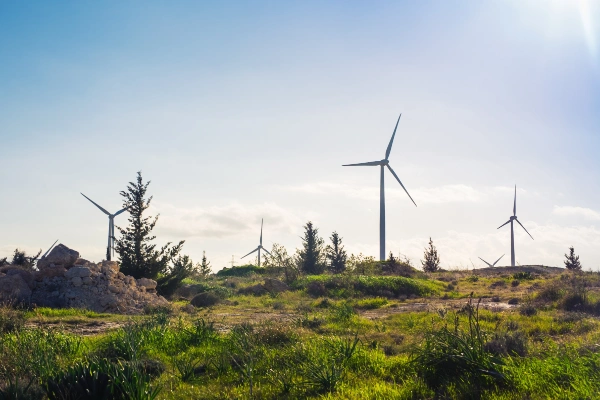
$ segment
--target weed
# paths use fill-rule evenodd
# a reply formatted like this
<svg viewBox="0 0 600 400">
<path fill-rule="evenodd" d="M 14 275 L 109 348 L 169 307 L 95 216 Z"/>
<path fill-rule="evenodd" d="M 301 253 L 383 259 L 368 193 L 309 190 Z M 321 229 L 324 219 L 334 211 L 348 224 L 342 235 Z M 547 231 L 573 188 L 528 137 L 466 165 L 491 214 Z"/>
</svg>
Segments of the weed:
<svg viewBox="0 0 600 400">
<path fill-rule="evenodd" d="M 426 334 L 423 346 L 415 350 L 413 357 L 412 364 L 415 369 L 431 387 L 438 388 L 454 384 L 465 390 L 476 390 L 476 386 L 483 389 L 505 381 L 505 377 L 501 372 L 501 360 L 485 349 L 486 335 L 481 329 L 479 321 L 479 301 L 474 308 L 471 298 L 465 311 L 467 315 L 468 329 L 464 330 L 460 328 L 458 314 L 455 318 L 453 331 L 444 326 L 440 329 L 434 329 Z"/>
<path fill-rule="evenodd" d="M 377 309 L 382 307 L 388 304 L 389 303 L 387 299 L 385 298 L 379 297 L 375 297 L 377 298 L 373 298 L 360 300 L 355 303 L 355 307 L 361 309 Z"/>
</svg>

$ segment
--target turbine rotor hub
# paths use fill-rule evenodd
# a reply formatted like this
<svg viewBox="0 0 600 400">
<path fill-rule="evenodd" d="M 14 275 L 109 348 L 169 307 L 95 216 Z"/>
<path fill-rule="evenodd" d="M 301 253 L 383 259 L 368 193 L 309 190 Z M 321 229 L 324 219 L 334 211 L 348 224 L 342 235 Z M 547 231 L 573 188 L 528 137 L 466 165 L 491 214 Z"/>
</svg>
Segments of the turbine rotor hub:
<svg viewBox="0 0 600 400">
<path fill-rule="evenodd" d="M 387 165 L 389 164 L 389 160 L 385 159 L 384 159 L 382 160 L 381 161 L 381 165 Z"/>
</svg>

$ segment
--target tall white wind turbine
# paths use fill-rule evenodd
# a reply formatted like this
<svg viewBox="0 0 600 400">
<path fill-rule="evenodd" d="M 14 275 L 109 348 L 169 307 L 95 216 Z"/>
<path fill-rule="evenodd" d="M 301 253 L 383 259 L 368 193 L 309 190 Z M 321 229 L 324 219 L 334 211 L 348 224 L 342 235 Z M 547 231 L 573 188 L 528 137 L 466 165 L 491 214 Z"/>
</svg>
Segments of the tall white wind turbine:
<svg viewBox="0 0 600 400">
<path fill-rule="evenodd" d="M 113 214 L 110 213 L 82 193 L 81 194 L 97 207 L 104 213 L 108 216 L 109 220 L 108 240 L 107 251 L 107 256 L 106 260 L 111 262 L 111 247 L 114 255 L 114 243 L 115 239 L 114 232 L 114 218 L 128 209 L 129 207 L 120 210 Z"/>
<path fill-rule="evenodd" d="M 383 261 L 386 259 L 385 248 L 385 205 L 384 182 L 384 171 L 386 166 L 405 191 L 413 203 L 416 204 L 402 183 L 397 175 L 391 167 L 388 160 L 392 147 L 395 135 L 401 115 L 400 114 L 385 154 L 385 158 L 379 161 L 366 162 L 362 163 L 342 165 L 345 166 L 380 166 L 380 260 Z"/>
<path fill-rule="evenodd" d="M 508 221 L 496 229 L 499 229 L 504 226 L 510 223 L 511 229 L 511 266 L 514 267 L 516 266 L 515 259 L 514 235 L 514 231 L 513 222 L 516 221 L 525 231 L 533 240 L 533 238 L 523 225 L 518 220 L 516 214 L 516 184 L 515 186 L 514 201 L 513 216 L 510 217 Z"/>
<path fill-rule="evenodd" d="M 498 258 L 495 262 L 491 264 L 492 263 L 489 263 L 480 257 L 477 257 L 491 268 L 495 266 L 498 262 L 505 254 L 504 254 Z"/>
<path fill-rule="evenodd" d="M 263 219 L 261 219 L 261 226 L 260 241 L 258 247 L 253 250 L 249 253 L 242 257 L 240 258 L 242 259 L 253 253 L 258 251 L 258 265 L 260 268 L 261 262 L 261 249 L 265 251 L 267 254 L 271 255 L 271 253 L 266 250 L 263 246 L 262 244 L 263 230 Z"/>
</svg>

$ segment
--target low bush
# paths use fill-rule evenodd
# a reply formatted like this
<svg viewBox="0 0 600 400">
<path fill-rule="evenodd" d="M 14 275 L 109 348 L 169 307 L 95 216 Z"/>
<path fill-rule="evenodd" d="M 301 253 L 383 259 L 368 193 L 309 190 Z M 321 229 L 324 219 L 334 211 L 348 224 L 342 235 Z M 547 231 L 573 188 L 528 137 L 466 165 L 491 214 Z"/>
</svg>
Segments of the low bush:
<svg viewBox="0 0 600 400">
<path fill-rule="evenodd" d="M 215 293 L 211 292 L 205 292 L 197 295 L 189 302 L 195 307 L 209 307 L 217 304 L 222 300 Z"/>
<path fill-rule="evenodd" d="M 377 309 L 382 307 L 388 304 L 389 303 L 387 299 L 385 298 L 379 297 L 375 297 L 377 298 L 372 298 L 360 300 L 355 302 L 355 307 L 359 309 Z"/>
<path fill-rule="evenodd" d="M 0 335 L 6 333 L 21 329 L 24 325 L 25 321 L 25 316 L 23 311 L 15 309 L 10 306 L 0 306 Z"/>
<path fill-rule="evenodd" d="M 516 287 L 520 285 L 520 280 L 515 279 L 515 280 L 512 281 L 511 284 L 512 287 Z"/>
<path fill-rule="evenodd" d="M 515 331 L 499 333 L 494 334 L 493 338 L 486 343 L 484 347 L 486 351 L 498 356 L 518 356 L 523 357 L 527 355 L 527 337 L 521 330 L 517 330 Z"/>
<path fill-rule="evenodd" d="M 515 273 L 511 276 L 516 280 L 531 280 L 535 279 L 534 275 L 530 272 L 526 271 L 522 271 L 520 272 Z"/>
<path fill-rule="evenodd" d="M 226 267 L 216 273 L 216 277 L 245 277 L 253 274 L 257 274 L 261 275 L 265 273 L 265 268 L 260 267 L 253 265 L 245 265 L 241 266 L 234 266 L 230 268 Z"/>
</svg>

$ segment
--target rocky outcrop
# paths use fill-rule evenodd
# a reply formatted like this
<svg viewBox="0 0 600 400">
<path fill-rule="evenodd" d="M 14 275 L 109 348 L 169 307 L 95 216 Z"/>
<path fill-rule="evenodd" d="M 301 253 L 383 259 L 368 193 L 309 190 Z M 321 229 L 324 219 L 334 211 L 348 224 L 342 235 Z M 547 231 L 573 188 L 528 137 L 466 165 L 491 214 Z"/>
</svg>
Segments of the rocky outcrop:
<svg viewBox="0 0 600 400">
<path fill-rule="evenodd" d="M 156 293 L 157 282 L 146 278 L 136 279 L 119 272 L 119 265 L 113 261 L 106 261 L 96 264 L 79 258 L 79 253 L 59 243 L 49 255 L 38 262 L 38 271 L 28 271 L 12 265 L 2 267 L 0 274 L 0 303 L 25 304 L 57 308 L 66 307 L 82 308 L 100 312 L 114 312 L 131 314 L 142 313 L 148 307 L 160 307 L 169 305 L 168 301 Z"/>
<path fill-rule="evenodd" d="M 42 270 L 45 268 L 50 267 L 61 266 L 67 269 L 74 265 L 79 258 L 79 254 L 77 251 L 70 249 L 66 246 L 62 244 L 59 244 L 51 250 L 49 254 L 38 261 L 37 266 L 38 270 Z"/>
<path fill-rule="evenodd" d="M 97 264 L 87 262 L 75 265 L 68 269 L 59 266 L 45 268 L 37 273 L 42 279 L 35 279 L 35 287 L 31 296 L 31 302 L 39 306 L 83 308 L 99 312 L 115 312 L 131 314 L 142 313 L 146 307 L 168 306 L 168 300 L 156 294 L 156 281 L 144 278 L 137 280 L 120 272 L 118 264 L 113 261 L 104 261 Z"/>
<path fill-rule="evenodd" d="M 266 290 L 270 293 L 274 294 L 279 293 L 290 290 L 289 286 L 285 283 L 279 280 L 271 278 L 265 278 L 264 284 L 263 285 Z"/>
</svg>

